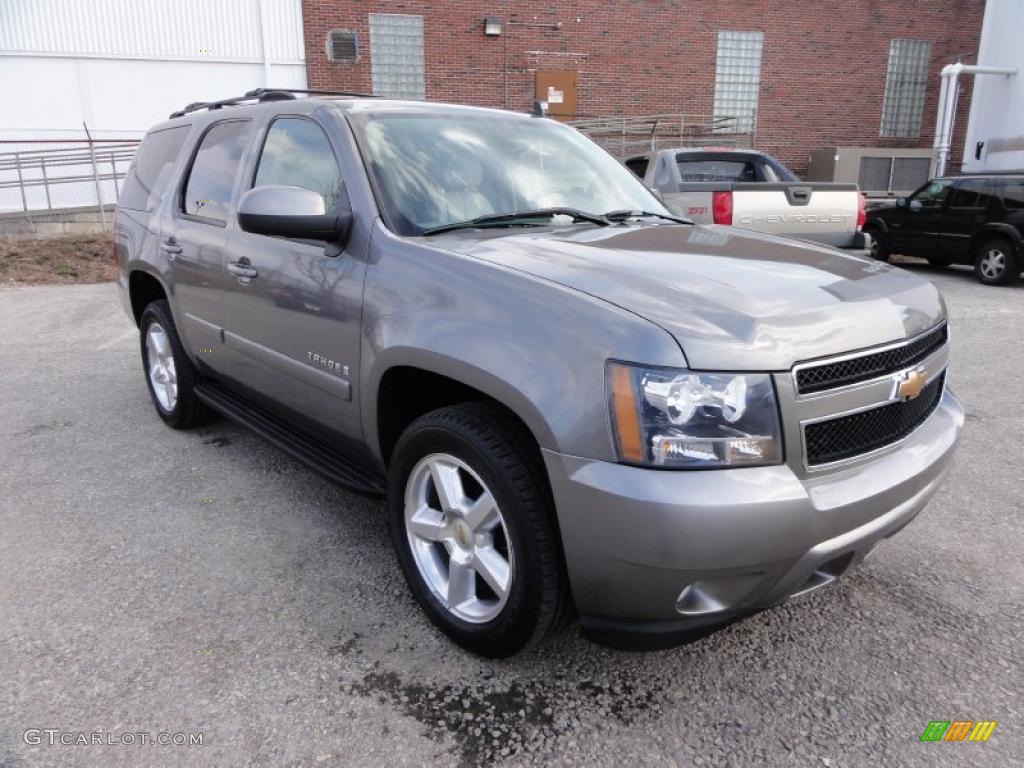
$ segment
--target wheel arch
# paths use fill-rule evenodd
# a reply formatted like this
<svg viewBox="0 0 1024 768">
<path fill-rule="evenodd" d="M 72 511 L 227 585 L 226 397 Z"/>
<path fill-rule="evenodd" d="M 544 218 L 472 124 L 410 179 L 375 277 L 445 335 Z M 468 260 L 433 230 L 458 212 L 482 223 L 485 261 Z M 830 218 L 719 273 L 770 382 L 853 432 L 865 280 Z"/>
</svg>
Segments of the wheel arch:
<svg viewBox="0 0 1024 768">
<path fill-rule="evenodd" d="M 142 314 L 148 304 L 158 300 L 168 300 L 170 295 L 162 279 L 149 270 L 141 269 L 132 269 L 128 275 L 128 288 L 129 300 L 136 327 L 140 325 Z"/>
<path fill-rule="evenodd" d="M 984 225 L 972 235 L 969 241 L 969 247 L 972 260 L 978 247 L 987 240 L 996 239 L 1004 239 L 1009 241 L 1017 252 L 1021 253 L 1022 237 L 1016 227 L 1002 222 L 993 222 Z"/>
<path fill-rule="evenodd" d="M 365 391 L 372 394 L 364 400 L 364 429 L 369 446 L 385 467 L 388 463 L 393 449 L 403 430 L 418 417 L 434 409 L 463 402 L 486 400 L 497 404 L 522 423 L 539 448 L 555 446 L 553 431 L 545 418 L 528 398 L 508 383 L 479 368 L 455 359 L 422 350 L 392 350 L 385 360 L 380 359 Z"/>
</svg>

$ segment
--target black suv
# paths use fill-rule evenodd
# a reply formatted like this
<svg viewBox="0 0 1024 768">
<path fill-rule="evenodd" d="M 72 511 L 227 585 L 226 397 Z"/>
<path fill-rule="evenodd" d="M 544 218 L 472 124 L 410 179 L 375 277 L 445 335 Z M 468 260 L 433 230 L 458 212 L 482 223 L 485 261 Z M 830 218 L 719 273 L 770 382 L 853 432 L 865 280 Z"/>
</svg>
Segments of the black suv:
<svg viewBox="0 0 1024 768">
<path fill-rule="evenodd" d="M 898 198 L 896 205 L 869 210 L 864 228 L 873 238 L 873 255 L 880 260 L 887 260 L 892 252 L 926 258 L 932 265 L 972 264 L 980 282 L 992 285 L 1006 285 L 1016 281 L 1024 266 L 1024 173 L 1011 174 L 972 175 L 931 180 L 907 198 Z"/>
</svg>

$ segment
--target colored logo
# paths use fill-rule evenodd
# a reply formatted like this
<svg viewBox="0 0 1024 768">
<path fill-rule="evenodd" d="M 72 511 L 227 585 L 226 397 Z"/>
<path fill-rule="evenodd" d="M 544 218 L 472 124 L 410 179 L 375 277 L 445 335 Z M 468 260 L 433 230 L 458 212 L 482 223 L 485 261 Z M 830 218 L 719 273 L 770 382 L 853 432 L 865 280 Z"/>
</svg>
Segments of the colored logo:
<svg viewBox="0 0 1024 768">
<path fill-rule="evenodd" d="M 930 721 L 919 739 L 923 742 L 946 741 L 977 741 L 982 742 L 987 741 L 997 725 L 997 721 Z"/>
</svg>

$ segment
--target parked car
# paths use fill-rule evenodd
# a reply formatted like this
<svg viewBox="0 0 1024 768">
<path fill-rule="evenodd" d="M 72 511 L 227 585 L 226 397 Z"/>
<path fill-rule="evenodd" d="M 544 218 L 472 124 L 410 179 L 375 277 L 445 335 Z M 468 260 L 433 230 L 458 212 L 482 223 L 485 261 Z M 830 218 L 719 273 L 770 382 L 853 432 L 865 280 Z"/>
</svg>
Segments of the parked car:
<svg viewBox="0 0 1024 768">
<path fill-rule="evenodd" d="M 874 239 L 873 257 L 885 261 L 894 253 L 922 257 L 935 266 L 958 264 L 973 265 L 978 279 L 987 285 L 1007 285 L 1015 281 L 1024 269 L 1024 173 L 936 178 L 925 184 L 908 197 L 898 198 L 895 205 L 869 209 L 865 229 Z"/>
<path fill-rule="evenodd" d="M 710 147 L 668 149 L 628 159 L 624 162 L 649 188 L 656 190 L 671 210 L 698 223 L 716 223 L 809 240 L 865 253 L 872 246 L 861 230 L 865 217 L 865 200 L 855 184 L 803 182 L 775 158 L 754 150 Z"/>
<path fill-rule="evenodd" d="M 392 540 L 412 593 L 432 622 L 465 648 L 489 656 L 505 656 L 548 636 L 573 604 L 588 636 L 610 644 L 662 645 L 830 584 L 919 513 L 949 468 L 964 414 L 946 384 L 948 350 L 945 307 L 934 285 L 914 274 L 830 249 L 759 233 L 681 223 L 622 165 L 572 128 L 550 119 L 461 106 L 350 97 L 294 98 L 294 92 L 257 91 L 242 98 L 189 106 L 147 133 L 125 182 L 116 221 L 115 247 L 126 310 L 139 328 L 144 377 L 158 416 L 176 430 L 205 424 L 216 411 L 239 421 L 329 478 L 364 493 L 384 495 Z"/>
</svg>

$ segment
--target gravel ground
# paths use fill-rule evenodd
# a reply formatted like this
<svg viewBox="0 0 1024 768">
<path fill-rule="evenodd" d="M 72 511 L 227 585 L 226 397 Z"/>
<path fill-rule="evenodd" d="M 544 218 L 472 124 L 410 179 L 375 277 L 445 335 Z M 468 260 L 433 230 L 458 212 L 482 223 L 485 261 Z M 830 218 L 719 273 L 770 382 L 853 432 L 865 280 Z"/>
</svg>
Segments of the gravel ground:
<svg viewBox="0 0 1024 768">
<path fill-rule="evenodd" d="M 968 271 L 916 268 L 940 284 L 950 307 L 954 349 L 951 379 L 969 414 L 962 447 L 949 481 L 919 518 L 837 586 L 743 621 L 683 648 L 643 655 L 617 652 L 587 643 L 572 626 L 539 652 L 497 663 L 467 656 L 431 628 L 408 595 L 388 543 L 382 505 L 336 489 L 244 430 L 224 421 L 194 433 L 174 433 L 156 419 L 143 382 L 134 333 L 110 284 L 0 290 L 0 737 L 0 765 L 470 765 L 492 760 L 514 764 L 646 765 L 1005 766 L 1023 764 L 1024 534 L 1021 518 L 1024 287 L 983 288 Z M 203 745 L 69 745 L 24 744 L 29 728 L 112 733 L 202 732 Z M 928 720 L 993 719 L 999 723 L 988 743 L 919 743 Z"/>
</svg>

